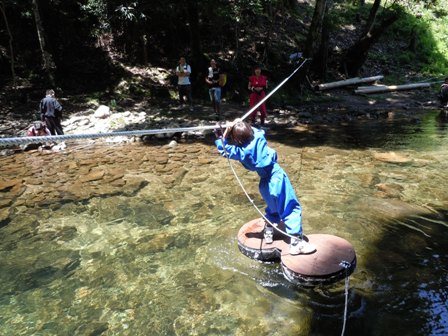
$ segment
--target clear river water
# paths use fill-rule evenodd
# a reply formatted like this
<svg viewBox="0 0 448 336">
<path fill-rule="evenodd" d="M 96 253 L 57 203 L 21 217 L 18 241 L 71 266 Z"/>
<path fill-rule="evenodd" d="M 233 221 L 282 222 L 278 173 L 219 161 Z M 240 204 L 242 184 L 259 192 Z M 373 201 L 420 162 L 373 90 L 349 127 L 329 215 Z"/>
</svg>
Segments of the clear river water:
<svg viewBox="0 0 448 336">
<path fill-rule="evenodd" d="M 200 140 L 188 140 L 172 147 L 160 140 L 150 144 L 68 143 L 67 151 L 57 153 L 27 152 L 0 158 L 0 335 L 279 335 L 341 335 L 344 319 L 345 281 L 318 288 L 297 288 L 284 279 L 279 263 L 265 264 L 249 259 L 238 251 L 236 234 L 242 225 L 258 216 L 236 182 L 225 159 L 218 156 L 210 136 Z M 357 255 L 357 268 L 350 277 L 345 335 L 448 335 L 448 117 L 438 111 L 425 111 L 412 118 L 390 113 L 387 118 L 323 125 L 267 130 L 269 146 L 278 150 L 280 164 L 289 175 L 303 208 L 304 232 L 338 235 L 352 243 Z M 235 168 L 256 204 L 263 209 L 263 203 L 258 193 L 258 177 L 235 162 Z"/>
</svg>

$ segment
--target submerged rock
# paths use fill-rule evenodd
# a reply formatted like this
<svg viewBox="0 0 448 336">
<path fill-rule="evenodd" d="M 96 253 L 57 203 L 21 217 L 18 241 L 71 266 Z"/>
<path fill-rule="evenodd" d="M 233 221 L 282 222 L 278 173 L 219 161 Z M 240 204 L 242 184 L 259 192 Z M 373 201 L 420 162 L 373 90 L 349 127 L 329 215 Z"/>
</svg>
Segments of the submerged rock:
<svg viewBox="0 0 448 336">
<path fill-rule="evenodd" d="M 412 161 L 413 160 L 403 155 L 395 153 L 396 152 L 389 152 L 387 153 L 375 153 L 374 156 L 375 159 L 381 161 L 391 163 L 407 163 Z"/>
</svg>

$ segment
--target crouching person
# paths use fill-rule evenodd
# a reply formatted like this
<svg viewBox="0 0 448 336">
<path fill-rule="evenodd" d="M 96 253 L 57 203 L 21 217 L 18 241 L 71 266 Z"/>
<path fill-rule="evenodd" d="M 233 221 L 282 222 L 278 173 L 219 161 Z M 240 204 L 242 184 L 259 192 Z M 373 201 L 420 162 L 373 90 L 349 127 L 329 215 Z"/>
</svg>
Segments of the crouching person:
<svg viewBox="0 0 448 336">
<path fill-rule="evenodd" d="M 50 136 L 51 134 L 50 130 L 46 127 L 45 123 L 40 121 L 36 121 L 28 128 L 26 132 L 26 136 L 30 137 L 43 136 Z M 51 146 L 47 144 L 45 144 L 41 142 L 36 142 L 38 143 L 29 143 L 22 146 L 21 147 L 24 151 L 42 148 L 46 147 L 50 150 Z"/>
</svg>

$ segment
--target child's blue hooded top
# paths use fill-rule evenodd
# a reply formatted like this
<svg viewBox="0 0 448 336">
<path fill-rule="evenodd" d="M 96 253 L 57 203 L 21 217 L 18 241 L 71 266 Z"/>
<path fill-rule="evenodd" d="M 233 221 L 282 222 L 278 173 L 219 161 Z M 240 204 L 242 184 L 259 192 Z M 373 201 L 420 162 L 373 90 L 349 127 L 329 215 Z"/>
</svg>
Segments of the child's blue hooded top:
<svg viewBox="0 0 448 336">
<path fill-rule="evenodd" d="M 264 131 L 253 128 L 254 135 L 254 140 L 243 146 L 228 145 L 227 140 L 224 140 L 225 149 L 224 151 L 222 139 L 217 139 L 215 143 L 220 154 L 225 156 L 225 152 L 232 159 L 240 161 L 245 168 L 251 171 L 256 171 L 261 178 L 259 186 L 260 192 L 267 205 L 266 210 L 266 216 L 272 223 L 278 223 L 281 219 L 285 224 L 286 232 L 290 234 L 302 234 L 301 215 L 301 207 L 296 195 L 287 175 L 277 163 L 277 155 L 276 151 L 269 147 L 264 136 Z"/>
</svg>

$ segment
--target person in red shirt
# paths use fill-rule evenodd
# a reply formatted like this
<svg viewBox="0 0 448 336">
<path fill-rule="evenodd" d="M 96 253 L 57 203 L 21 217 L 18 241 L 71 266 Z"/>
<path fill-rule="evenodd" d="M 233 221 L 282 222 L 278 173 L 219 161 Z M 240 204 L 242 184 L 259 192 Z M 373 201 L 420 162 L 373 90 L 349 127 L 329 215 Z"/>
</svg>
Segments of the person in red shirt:
<svg viewBox="0 0 448 336">
<path fill-rule="evenodd" d="M 51 134 L 50 130 L 46 127 L 45 123 L 40 121 L 35 121 L 26 131 L 26 136 L 30 137 L 43 136 L 51 136 Z M 28 143 L 24 145 L 21 146 L 21 149 L 25 151 L 38 149 L 40 150 L 46 148 L 50 149 L 53 146 L 47 143 L 43 143 L 39 142 L 40 143 Z"/>
<path fill-rule="evenodd" d="M 261 100 L 266 96 L 266 91 L 268 84 L 267 77 L 261 74 L 261 67 L 257 65 L 254 69 L 254 75 L 249 77 L 248 89 L 251 91 L 249 99 L 250 107 L 251 108 L 257 104 Z M 263 127 L 267 116 L 266 107 L 265 103 L 263 103 L 250 116 L 253 125 L 256 121 L 258 110 L 260 113 L 260 122 Z"/>
</svg>

